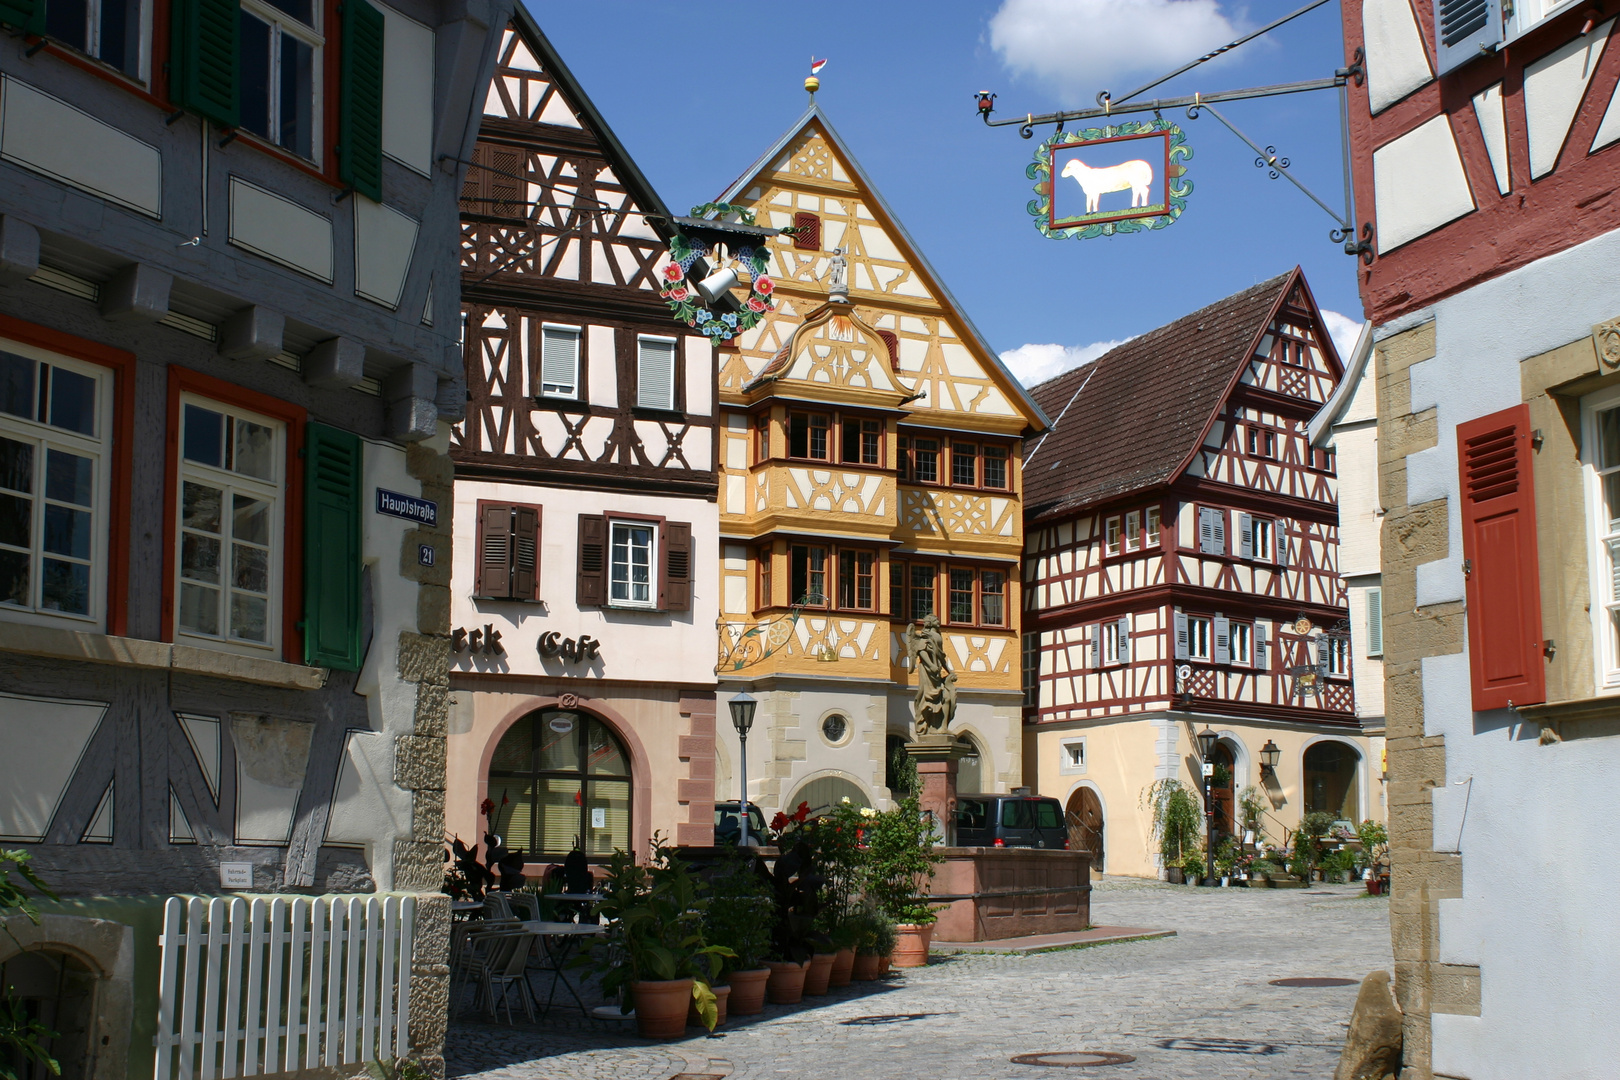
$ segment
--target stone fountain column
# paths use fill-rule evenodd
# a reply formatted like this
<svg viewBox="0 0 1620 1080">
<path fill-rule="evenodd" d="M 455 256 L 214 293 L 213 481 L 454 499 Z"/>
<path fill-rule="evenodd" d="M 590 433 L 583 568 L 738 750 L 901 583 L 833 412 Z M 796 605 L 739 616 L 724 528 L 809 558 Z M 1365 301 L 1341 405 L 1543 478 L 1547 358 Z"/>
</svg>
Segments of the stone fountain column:
<svg viewBox="0 0 1620 1080">
<path fill-rule="evenodd" d="M 921 737 L 906 746 L 906 750 L 916 765 L 919 782 L 919 800 L 921 809 L 932 813 L 936 826 L 937 845 L 956 846 L 954 823 L 957 799 L 958 760 L 967 750 L 947 733 L 935 733 Z"/>
</svg>

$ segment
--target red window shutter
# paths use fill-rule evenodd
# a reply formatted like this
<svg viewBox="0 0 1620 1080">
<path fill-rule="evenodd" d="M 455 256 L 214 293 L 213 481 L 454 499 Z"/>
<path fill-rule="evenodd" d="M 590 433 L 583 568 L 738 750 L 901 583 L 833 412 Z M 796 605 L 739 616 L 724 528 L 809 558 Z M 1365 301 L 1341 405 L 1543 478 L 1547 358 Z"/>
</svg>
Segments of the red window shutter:
<svg viewBox="0 0 1620 1080">
<path fill-rule="evenodd" d="M 691 528 L 689 523 L 665 522 L 662 527 L 663 569 L 660 584 L 660 609 L 668 611 L 685 611 L 691 608 L 691 565 L 692 559 Z"/>
<path fill-rule="evenodd" d="M 897 368 L 899 359 L 898 352 L 899 343 L 897 334 L 893 331 L 887 330 L 878 330 L 878 335 L 885 343 L 888 348 L 891 365 Z"/>
<path fill-rule="evenodd" d="M 539 534 L 541 521 L 541 511 L 540 507 L 520 506 L 514 509 L 512 520 L 511 596 L 516 599 L 527 600 L 538 600 L 537 583 Z"/>
<path fill-rule="evenodd" d="M 607 526 L 605 517 L 581 514 L 578 520 L 578 539 L 576 589 L 576 604 L 583 606 L 605 606 L 607 601 Z"/>
<path fill-rule="evenodd" d="M 484 597 L 506 598 L 513 595 L 511 585 L 511 529 L 512 509 L 509 505 L 481 504 L 479 509 L 478 550 L 474 591 L 476 595 Z"/>
<path fill-rule="evenodd" d="M 794 225 L 795 231 L 793 241 L 794 248 L 798 250 L 817 251 L 821 250 L 821 221 L 817 214 L 809 212 L 797 212 L 794 216 Z"/>
<path fill-rule="evenodd" d="M 1457 426 L 1461 508 L 1473 708 L 1478 711 L 1545 702 L 1546 695 L 1539 589 L 1539 574 L 1528 405 L 1521 405 Z"/>
</svg>

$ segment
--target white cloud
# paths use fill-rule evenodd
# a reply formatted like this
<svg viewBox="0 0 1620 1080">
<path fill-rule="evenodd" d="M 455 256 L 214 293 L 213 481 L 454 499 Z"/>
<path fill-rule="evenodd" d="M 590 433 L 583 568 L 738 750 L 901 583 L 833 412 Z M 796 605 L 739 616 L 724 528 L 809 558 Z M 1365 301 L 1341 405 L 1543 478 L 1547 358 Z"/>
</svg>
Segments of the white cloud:
<svg viewBox="0 0 1620 1080">
<path fill-rule="evenodd" d="M 1118 97 L 1135 87 L 1115 83 L 1124 75 L 1156 76 L 1165 73 L 1241 35 L 1242 23 L 1226 15 L 1217 0 L 1005 0 L 989 21 L 990 44 L 1013 74 L 1030 76 L 1059 92 L 1065 104 L 1091 104 L 1094 93 L 1107 87 Z"/>
<path fill-rule="evenodd" d="M 1066 346 L 1055 344 L 1026 344 L 1014 349 L 1000 353 L 1001 360 L 1025 388 L 1031 388 L 1076 367 L 1091 362 L 1130 338 L 1099 342 L 1083 346 Z"/>
<path fill-rule="evenodd" d="M 1321 309 L 1322 317 L 1342 363 L 1348 364 L 1363 325 L 1362 321 L 1328 309 Z"/>
</svg>

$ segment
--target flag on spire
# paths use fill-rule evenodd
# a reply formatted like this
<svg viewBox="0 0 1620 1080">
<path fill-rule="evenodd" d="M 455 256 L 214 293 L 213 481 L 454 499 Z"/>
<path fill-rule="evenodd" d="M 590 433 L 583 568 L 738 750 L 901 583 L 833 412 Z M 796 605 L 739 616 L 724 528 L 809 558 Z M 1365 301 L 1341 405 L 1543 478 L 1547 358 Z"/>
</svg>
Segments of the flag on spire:
<svg viewBox="0 0 1620 1080">
<path fill-rule="evenodd" d="M 820 71 L 827 63 L 827 59 L 816 60 L 813 55 L 810 68 L 812 75 L 817 75 Z"/>
</svg>

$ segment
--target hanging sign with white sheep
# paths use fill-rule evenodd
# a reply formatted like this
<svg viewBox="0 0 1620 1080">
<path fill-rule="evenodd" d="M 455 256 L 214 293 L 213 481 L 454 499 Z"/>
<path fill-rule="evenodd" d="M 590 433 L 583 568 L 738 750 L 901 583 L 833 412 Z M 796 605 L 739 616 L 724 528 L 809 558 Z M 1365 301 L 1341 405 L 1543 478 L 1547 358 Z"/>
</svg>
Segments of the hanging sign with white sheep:
<svg viewBox="0 0 1620 1080">
<path fill-rule="evenodd" d="M 1112 126 L 1058 132 L 1039 146 L 1035 161 L 1025 170 L 1038 196 L 1027 205 L 1038 229 L 1047 237 L 1081 239 L 1162 228 L 1177 220 L 1192 189 L 1183 162 L 1193 155 L 1179 126 L 1157 117 L 1150 121 L 1131 121 Z"/>
</svg>

